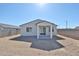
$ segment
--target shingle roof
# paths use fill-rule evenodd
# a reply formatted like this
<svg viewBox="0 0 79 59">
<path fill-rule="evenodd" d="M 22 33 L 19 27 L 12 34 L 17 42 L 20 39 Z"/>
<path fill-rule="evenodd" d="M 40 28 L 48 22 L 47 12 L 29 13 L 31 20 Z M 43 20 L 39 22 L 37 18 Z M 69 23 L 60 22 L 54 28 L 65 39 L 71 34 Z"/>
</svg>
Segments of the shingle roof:
<svg viewBox="0 0 79 59">
<path fill-rule="evenodd" d="M 30 22 L 20 25 L 20 26 L 33 22 L 38 22 L 36 24 L 43 22 L 47 22 L 57 26 L 57 25 L 51 22 L 45 20 L 37 19 L 35 20 L 34 20 Z"/>
<path fill-rule="evenodd" d="M 79 26 L 78 26 L 76 27 L 75 28 L 75 29 L 79 29 Z"/>
<path fill-rule="evenodd" d="M 12 25 L 0 23 L 0 26 L 6 28 L 18 28 L 20 27 Z"/>
</svg>

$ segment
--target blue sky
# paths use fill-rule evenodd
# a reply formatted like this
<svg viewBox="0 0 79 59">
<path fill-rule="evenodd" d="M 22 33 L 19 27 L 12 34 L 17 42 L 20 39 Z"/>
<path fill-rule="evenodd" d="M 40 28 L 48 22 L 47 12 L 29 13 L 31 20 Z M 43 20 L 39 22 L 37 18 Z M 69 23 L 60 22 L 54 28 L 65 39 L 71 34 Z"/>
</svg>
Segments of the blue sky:
<svg viewBox="0 0 79 59">
<path fill-rule="evenodd" d="M 58 27 L 63 28 L 67 27 L 66 26 L 66 20 L 68 20 L 68 27 L 73 28 L 71 27 L 79 26 L 79 4 L 67 4 L 69 3 L 63 4 L 65 3 L 61 4 L 53 4 L 55 3 L 47 4 L 40 4 L 42 5 L 38 4 L 30 3 L 22 4 L 18 3 L 20 4 L 10 4 L 12 3 L 8 4 L 9 3 L 5 4 L 1 4 L 0 2 L 0 23 L 4 23 L 13 25 L 17 25 L 18 26 L 24 23 L 37 19 L 42 19 L 47 20 L 54 23 L 58 25 Z"/>
</svg>

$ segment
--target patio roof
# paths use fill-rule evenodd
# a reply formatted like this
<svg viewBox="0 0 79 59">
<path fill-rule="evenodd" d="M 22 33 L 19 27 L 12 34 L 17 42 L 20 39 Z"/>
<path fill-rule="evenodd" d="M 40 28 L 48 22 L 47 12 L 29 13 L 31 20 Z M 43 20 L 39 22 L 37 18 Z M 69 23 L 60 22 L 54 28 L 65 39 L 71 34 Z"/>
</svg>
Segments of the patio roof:
<svg viewBox="0 0 79 59">
<path fill-rule="evenodd" d="M 43 20 L 40 22 L 36 23 L 36 25 L 40 23 L 42 23 L 44 22 L 54 25 L 58 26 L 57 25 L 48 21 Z"/>
</svg>

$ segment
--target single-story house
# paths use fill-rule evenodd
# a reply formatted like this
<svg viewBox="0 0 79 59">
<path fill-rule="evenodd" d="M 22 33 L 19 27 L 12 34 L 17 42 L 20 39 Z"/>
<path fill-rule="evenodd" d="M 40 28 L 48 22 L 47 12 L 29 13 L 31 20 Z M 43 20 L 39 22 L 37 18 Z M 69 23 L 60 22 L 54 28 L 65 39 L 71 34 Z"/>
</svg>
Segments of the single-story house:
<svg viewBox="0 0 79 59">
<path fill-rule="evenodd" d="M 74 28 L 79 30 L 79 26 L 76 27 Z"/>
<path fill-rule="evenodd" d="M 21 31 L 21 35 L 24 36 L 36 36 L 38 40 L 39 39 L 42 37 L 48 37 L 52 39 L 53 37 L 53 35 L 57 35 L 57 25 L 51 22 L 45 20 L 37 19 L 35 20 L 34 20 L 30 22 L 20 25 Z"/>
<path fill-rule="evenodd" d="M 10 36 L 11 35 L 15 35 L 20 33 L 20 28 L 17 26 L 11 25 L 0 23 L 0 37 Z"/>
</svg>

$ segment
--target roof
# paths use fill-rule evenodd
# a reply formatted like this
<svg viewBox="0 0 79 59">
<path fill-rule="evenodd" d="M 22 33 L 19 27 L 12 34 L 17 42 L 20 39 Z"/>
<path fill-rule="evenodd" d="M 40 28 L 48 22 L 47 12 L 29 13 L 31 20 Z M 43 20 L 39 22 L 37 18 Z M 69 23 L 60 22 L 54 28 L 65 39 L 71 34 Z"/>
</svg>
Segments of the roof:
<svg viewBox="0 0 79 59">
<path fill-rule="evenodd" d="M 17 26 L 11 25 L 0 23 L 0 26 L 6 28 L 20 28 Z"/>
<path fill-rule="evenodd" d="M 51 22 L 45 20 L 37 19 L 35 20 L 34 20 L 30 22 L 20 25 L 20 26 L 28 24 L 34 22 L 36 22 L 36 24 L 43 22 L 46 22 L 57 26 L 57 25 Z"/>
<path fill-rule="evenodd" d="M 79 26 L 78 26 L 76 27 L 75 28 L 75 29 L 79 29 Z"/>
</svg>

